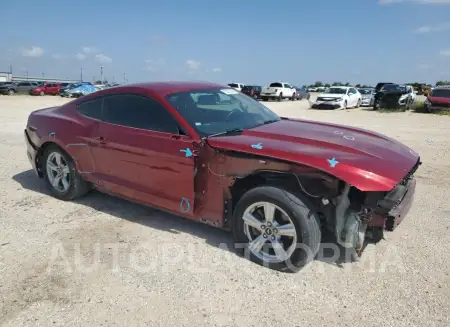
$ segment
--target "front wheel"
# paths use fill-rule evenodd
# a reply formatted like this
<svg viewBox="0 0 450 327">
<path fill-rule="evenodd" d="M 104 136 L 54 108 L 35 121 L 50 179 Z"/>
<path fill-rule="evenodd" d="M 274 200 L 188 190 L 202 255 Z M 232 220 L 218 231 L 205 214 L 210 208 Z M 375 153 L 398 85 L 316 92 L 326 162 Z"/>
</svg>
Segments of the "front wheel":
<svg viewBox="0 0 450 327">
<path fill-rule="evenodd" d="M 15 93 L 16 92 L 12 89 L 11 89 L 9 90 L 8 91 L 8 95 L 14 95 Z"/>
<path fill-rule="evenodd" d="M 357 103 L 356 108 L 359 108 L 361 105 L 361 99 L 358 99 Z"/>
<path fill-rule="evenodd" d="M 45 150 L 42 161 L 45 180 L 46 181 L 52 195 L 59 199 L 68 201 L 84 195 L 89 189 L 88 184 L 82 179 L 77 171 L 73 161 L 69 155 L 56 145 L 51 145 Z"/>
<path fill-rule="evenodd" d="M 245 193 L 236 206 L 233 219 L 233 231 L 236 248 L 243 248 L 245 254 L 254 262 L 272 269 L 287 272 L 296 272 L 313 260 L 319 249 L 321 238 L 319 219 L 308 199 L 301 194 L 295 195 L 285 190 L 270 186 L 263 186 L 254 188 Z"/>
<path fill-rule="evenodd" d="M 279 101 L 279 102 L 283 100 L 283 93 L 280 93 L 277 100 Z"/>
<path fill-rule="evenodd" d="M 42 91 L 38 94 L 40 94 L 40 96 L 44 96 L 46 94 Z"/>
</svg>

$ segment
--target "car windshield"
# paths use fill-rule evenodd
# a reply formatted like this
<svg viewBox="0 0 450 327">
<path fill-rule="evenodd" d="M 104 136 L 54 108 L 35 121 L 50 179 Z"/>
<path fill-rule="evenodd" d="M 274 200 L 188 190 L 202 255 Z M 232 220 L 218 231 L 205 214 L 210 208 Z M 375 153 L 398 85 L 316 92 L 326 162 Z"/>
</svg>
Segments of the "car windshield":
<svg viewBox="0 0 450 327">
<path fill-rule="evenodd" d="M 436 89 L 432 91 L 431 96 L 433 97 L 437 97 L 450 98 L 450 88 L 448 89 Z"/>
<path fill-rule="evenodd" d="M 371 89 L 358 89 L 359 92 L 363 95 L 369 95 L 373 93 L 373 90 Z"/>
<path fill-rule="evenodd" d="M 167 100 L 199 134 L 202 138 L 215 134 L 237 129 L 247 129 L 280 120 L 280 117 L 259 102 L 248 96 L 229 88 L 223 89 L 210 89 L 182 92 L 171 94 L 166 96 Z"/>
<path fill-rule="evenodd" d="M 347 93 L 347 89 L 345 88 L 335 87 L 331 87 L 325 90 L 326 93 L 335 94 L 345 94 Z"/>
<path fill-rule="evenodd" d="M 268 86 L 271 87 L 280 87 L 281 89 L 282 85 L 281 83 L 272 83 Z"/>
<path fill-rule="evenodd" d="M 387 84 L 383 86 L 381 90 L 384 91 L 400 92 L 404 92 L 406 91 L 406 87 L 402 85 L 394 84 Z"/>
</svg>

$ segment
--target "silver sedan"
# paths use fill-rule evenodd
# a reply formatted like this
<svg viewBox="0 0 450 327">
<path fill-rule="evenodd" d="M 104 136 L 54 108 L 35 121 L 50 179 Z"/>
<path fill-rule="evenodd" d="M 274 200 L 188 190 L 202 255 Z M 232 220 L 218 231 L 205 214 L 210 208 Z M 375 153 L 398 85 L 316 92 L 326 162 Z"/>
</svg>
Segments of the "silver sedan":
<svg viewBox="0 0 450 327">
<path fill-rule="evenodd" d="M 361 102 L 361 106 L 369 106 L 369 107 L 374 105 L 374 99 L 375 89 L 369 88 L 358 88 L 358 90 L 361 94 L 362 95 Z"/>
</svg>

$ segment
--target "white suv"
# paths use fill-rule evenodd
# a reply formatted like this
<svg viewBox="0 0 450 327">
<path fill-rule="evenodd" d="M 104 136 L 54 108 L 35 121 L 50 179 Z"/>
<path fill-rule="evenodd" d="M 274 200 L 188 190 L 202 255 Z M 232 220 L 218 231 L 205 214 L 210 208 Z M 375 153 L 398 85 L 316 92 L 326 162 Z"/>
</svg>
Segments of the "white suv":
<svg viewBox="0 0 450 327">
<path fill-rule="evenodd" d="M 244 84 L 240 83 L 231 83 L 229 84 L 228 85 L 228 86 L 236 90 L 241 92 L 243 87 L 245 86 Z"/>
<path fill-rule="evenodd" d="M 263 101 L 267 101 L 271 99 L 276 99 L 280 101 L 287 98 L 292 100 L 292 101 L 296 100 L 296 89 L 291 86 L 290 84 L 283 82 L 275 82 L 273 83 L 272 83 L 268 86 L 264 87 L 261 92 L 261 97 Z"/>
</svg>

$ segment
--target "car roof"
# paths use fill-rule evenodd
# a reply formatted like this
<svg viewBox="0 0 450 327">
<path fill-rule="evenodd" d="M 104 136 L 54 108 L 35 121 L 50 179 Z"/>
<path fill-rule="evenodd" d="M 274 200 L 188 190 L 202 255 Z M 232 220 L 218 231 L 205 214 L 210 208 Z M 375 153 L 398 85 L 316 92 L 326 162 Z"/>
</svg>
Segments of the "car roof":
<svg viewBox="0 0 450 327">
<path fill-rule="evenodd" d="M 110 92 L 115 92 L 121 89 L 143 89 L 158 95 L 163 96 L 174 93 L 190 91 L 206 89 L 215 88 L 229 88 L 229 86 L 214 83 L 206 82 L 200 82 L 178 81 L 169 81 L 165 82 L 153 82 L 139 83 L 123 85 L 116 86 L 113 88 L 106 89 L 102 91 L 102 94 L 107 94 Z"/>
<path fill-rule="evenodd" d="M 434 88 L 435 90 L 438 89 L 443 89 L 447 90 L 450 89 L 450 85 L 445 85 L 443 86 L 439 86 Z"/>
</svg>

